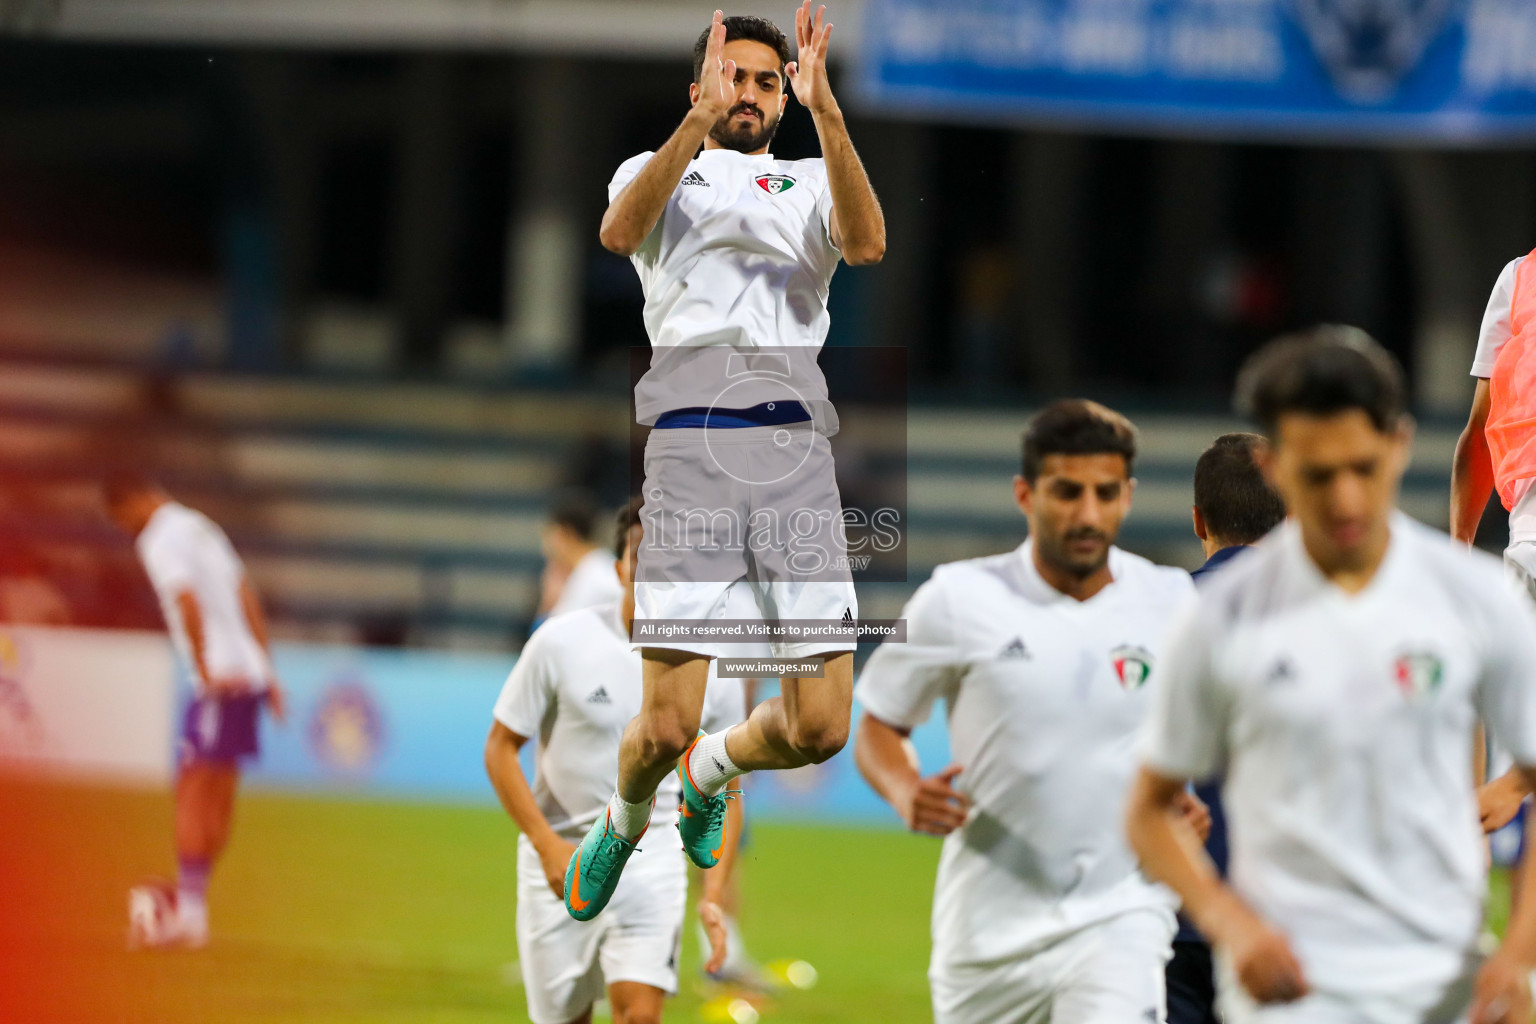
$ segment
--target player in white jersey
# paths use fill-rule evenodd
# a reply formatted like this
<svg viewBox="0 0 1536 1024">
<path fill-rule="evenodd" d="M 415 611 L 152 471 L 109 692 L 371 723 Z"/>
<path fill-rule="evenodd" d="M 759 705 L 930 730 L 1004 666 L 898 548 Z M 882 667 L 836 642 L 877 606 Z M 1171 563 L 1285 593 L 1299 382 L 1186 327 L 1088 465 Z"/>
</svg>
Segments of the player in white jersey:
<svg viewBox="0 0 1536 1024">
<path fill-rule="evenodd" d="M 622 593 L 615 575 L 611 557 L 605 548 L 592 542 L 593 513 L 587 502 L 573 499 L 563 503 L 552 511 L 541 535 L 541 545 L 546 562 L 540 618 L 561 614 L 582 608 L 615 603 L 621 599 Z"/>
<path fill-rule="evenodd" d="M 642 850 L 636 851 L 606 914 L 597 922 L 573 921 L 563 905 L 565 869 L 577 842 L 604 810 L 617 773 L 619 744 L 624 728 L 641 706 L 641 660 L 628 641 L 634 606 L 632 575 L 641 533 L 637 502 L 621 511 L 615 544 L 622 602 L 553 616 L 530 637 L 498 699 L 485 754 L 488 773 L 504 807 L 519 827 L 517 934 L 529 1015 L 534 1024 L 590 1023 L 593 1004 L 607 992 L 616 1024 L 650 1024 L 661 1019 L 664 998 L 677 990 L 677 960 L 686 911 L 687 865 L 674 824 L 680 795 L 675 779 L 662 785 Z M 733 844 L 723 851 L 721 868 L 706 873 L 698 912 L 712 945 L 709 967 L 718 969 L 727 952 L 720 900 L 735 855 Z M 727 728 L 743 720 L 746 708 L 740 680 L 716 678 L 711 674 L 702 715 L 711 728 Z M 531 788 L 519 762 L 519 750 L 532 737 L 538 737 L 537 773 Z"/>
<path fill-rule="evenodd" d="M 1503 946 L 1479 968 L 1487 869 L 1470 775 L 1473 727 L 1480 718 L 1530 777 L 1536 762 L 1536 612 L 1509 586 L 1496 560 L 1458 544 L 1393 510 L 1412 442 L 1401 370 L 1384 349 L 1356 329 L 1325 328 L 1270 344 L 1250 360 L 1239 379 L 1239 395 L 1271 440 L 1261 457 L 1292 518 L 1209 584 L 1182 617 L 1167 645 L 1142 767 L 1128 813 L 1128 834 L 1147 871 L 1179 892 L 1186 912 L 1218 949 L 1223 1017 L 1230 1024 L 1480 1024 L 1530 1022 L 1529 973 L 1536 964 L 1536 904 L 1518 897 Z M 1230 850 L 1228 885 L 1167 812 L 1189 782 L 1223 775 Z"/>
<path fill-rule="evenodd" d="M 690 112 L 665 145 L 624 162 L 612 182 L 600 233 L 605 248 L 631 258 L 641 278 L 653 362 L 635 391 L 639 422 L 652 425 L 645 456 L 645 538 L 637 565 L 636 622 L 727 619 L 739 593 L 750 597 L 756 622 L 855 623 L 857 611 L 828 436 L 837 429 L 815 357 L 826 336 L 828 284 L 839 261 L 857 264 L 879 261 L 886 245 L 882 214 L 828 82 L 825 62 L 832 26 L 807 0 L 796 12 L 797 61 L 783 33 L 764 18 L 715 16 L 696 44 Z M 697 636 L 643 641 L 645 701 L 625 737 L 616 792 L 569 866 L 586 899 L 567 908 L 583 921 L 600 913 L 646 820 L 659 782 L 676 767 L 683 784 L 684 810 L 678 823 L 689 858 L 702 868 L 712 866 L 726 816 L 720 790 L 745 771 L 792 768 L 827 760 L 846 742 L 851 697 L 853 636 L 775 644 L 778 656 L 818 659 L 825 677 L 784 677 L 781 695 L 754 708 L 747 722 L 729 732 L 697 733 L 709 660 L 730 649 Z M 784 162 L 767 151 L 792 89 L 815 123 L 823 156 Z M 821 538 L 818 557 L 798 559 L 804 541 L 795 524 L 811 524 Z M 696 514 L 705 534 L 696 539 L 687 523 Z"/>
<path fill-rule="evenodd" d="M 1012 552 L 940 566 L 906 606 L 907 642 L 882 644 L 866 665 L 855 693 L 864 708 L 854 747 L 863 775 L 915 831 L 945 836 L 933 901 L 930 977 L 935 1021 L 943 1024 L 1128 1024 L 1164 1018 L 1164 971 L 1175 930 L 1173 895 L 1143 879 L 1121 829 L 1124 799 L 1135 769 L 1134 738 L 1146 714 L 1169 621 L 1194 588 L 1186 571 L 1158 566 L 1113 546 L 1133 498 L 1134 429 L 1123 417 L 1093 403 L 1062 399 L 1035 416 L 1024 436 L 1023 473 L 1014 480 L 1015 499 L 1029 522 L 1029 540 Z M 903 739 L 941 700 L 946 706 L 953 765 L 927 780 L 908 759 Z M 1210 822 L 1191 795 L 1185 805 L 1199 830 Z"/>
<path fill-rule="evenodd" d="M 281 720 L 284 714 L 284 695 L 274 673 L 268 647 L 267 626 L 257 595 L 224 531 L 204 515 L 172 500 L 163 490 L 144 480 L 128 478 L 109 482 L 104 495 L 110 518 L 135 538 L 136 550 L 156 593 L 177 654 L 193 678 L 196 694 L 185 712 L 178 761 L 175 826 L 178 874 L 172 911 L 167 918 L 159 905 L 172 899 L 157 886 L 139 886 L 130 895 L 131 940 L 137 945 L 199 947 L 208 942 L 207 886 L 213 868 L 228 842 L 241 762 L 258 755 L 258 722 L 263 706 Z"/>
</svg>

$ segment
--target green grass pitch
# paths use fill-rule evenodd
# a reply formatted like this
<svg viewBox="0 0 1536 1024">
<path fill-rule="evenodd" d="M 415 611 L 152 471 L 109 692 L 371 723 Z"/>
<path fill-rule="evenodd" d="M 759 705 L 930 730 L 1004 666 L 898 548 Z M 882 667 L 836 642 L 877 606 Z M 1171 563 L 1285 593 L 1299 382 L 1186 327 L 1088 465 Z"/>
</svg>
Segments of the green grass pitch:
<svg viewBox="0 0 1536 1024">
<path fill-rule="evenodd" d="M 210 892 L 214 942 L 200 953 L 126 953 L 123 948 L 126 888 L 148 875 L 172 876 L 168 795 L 50 788 L 26 794 L 40 817 L 69 828 L 44 827 L 27 864 L 0 862 L 7 875 L 30 874 L 32 888 L 66 893 L 48 902 L 69 908 L 61 920 L 48 913 L 37 941 L 54 949 L 86 985 L 70 982 L 59 1019 L 145 1022 L 447 1024 L 526 1021 L 522 989 L 503 978 L 515 958 L 515 827 L 496 809 L 246 794 L 238 804 L 234 838 Z M 755 956 L 805 958 L 821 975 L 815 988 L 780 995 L 764 1011 L 763 1022 L 930 1021 L 927 992 L 928 911 L 938 843 L 897 832 L 762 824 L 755 826 L 743 873 L 744 927 Z M 685 937 L 680 996 L 668 1003 L 668 1020 L 699 1021 L 698 956 L 690 926 Z"/>
<path fill-rule="evenodd" d="M 0 876 L 13 900 L 0 922 L 0 1011 L 0 1018 L 116 1024 L 354 1024 L 502 1024 L 526 1020 L 521 988 L 505 978 L 514 959 L 515 829 L 496 809 L 247 794 L 238 807 L 234 840 L 214 879 L 211 896 L 214 943 L 199 954 L 125 952 L 125 890 L 148 875 L 171 875 L 169 796 L 163 794 L 0 784 Z M 758 824 L 744 869 L 744 926 L 756 956 L 805 958 L 821 973 L 816 988 L 779 995 L 764 1011 L 763 1024 L 865 1021 L 896 1023 L 930 1021 L 927 992 L 928 911 L 938 844 L 897 831 Z M 669 1021 L 699 1021 L 698 958 L 691 926 L 686 931 L 681 994 L 667 1005 Z M 1492 921 L 1502 927 L 1508 888 L 1501 873 L 1494 878 Z"/>
</svg>

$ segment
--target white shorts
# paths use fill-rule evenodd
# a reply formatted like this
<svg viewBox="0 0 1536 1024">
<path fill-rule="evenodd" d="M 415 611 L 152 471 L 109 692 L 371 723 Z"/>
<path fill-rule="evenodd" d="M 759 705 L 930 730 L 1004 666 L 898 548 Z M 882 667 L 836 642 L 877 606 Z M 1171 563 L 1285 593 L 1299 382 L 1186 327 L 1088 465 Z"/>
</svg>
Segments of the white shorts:
<svg viewBox="0 0 1536 1024">
<path fill-rule="evenodd" d="M 759 586 L 740 579 L 732 583 L 635 583 L 635 619 L 698 619 L 760 621 L 766 618 L 819 620 L 840 620 L 846 615 L 858 621 L 858 606 L 853 583 L 768 583 L 766 596 Z M 692 652 L 712 658 L 746 658 L 768 656 L 783 658 L 802 658 L 817 654 L 853 651 L 857 645 L 852 640 L 834 639 L 829 641 L 753 643 L 711 643 L 693 639 L 669 640 L 632 645 L 635 649 L 653 647 Z M 776 616 L 764 613 L 764 607 L 778 609 Z"/>
<path fill-rule="evenodd" d="M 1504 562 L 1507 574 L 1515 582 L 1528 594 L 1536 600 L 1536 542 L 1528 541 L 1520 541 L 1510 545 L 1504 552 Z"/>
<path fill-rule="evenodd" d="M 1470 971 L 1447 986 L 1428 988 L 1410 986 L 1385 994 L 1361 995 L 1315 992 L 1300 1000 L 1284 1004 L 1259 1005 L 1243 990 L 1225 957 L 1217 956 L 1218 1004 L 1224 1024 L 1465 1024 L 1472 996 L 1475 973 Z"/>
<path fill-rule="evenodd" d="M 793 424 L 782 427 L 748 427 L 733 429 L 670 428 L 653 430 L 646 443 L 643 519 L 648 535 L 640 550 L 636 584 L 636 620 L 697 619 L 857 621 L 858 610 L 841 522 L 842 509 L 829 440 L 808 425 Z M 757 656 L 750 645 L 681 638 L 635 645 L 687 651 L 710 656 Z M 799 657 L 856 649 L 852 638 L 771 643 L 769 650 L 776 657 Z M 783 546 L 761 545 L 748 540 L 770 522 Z M 796 521 L 819 525 L 795 547 L 787 544 Z M 701 517 L 678 526 L 685 507 Z M 658 543 L 654 523 L 672 532 Z M 774 439 L 788 439 L 781 448 Z"/>
<path fill-rule="evenodd" d="M 539 859 L 531 844 L 519 837 L 516 930 L 529 1017 L 533 1024 L 565 1024 L 578 1018 L 605 994 L 607 985 L 621 981 L 642 983 L 675 995 L 681 934 L 687 905 L 687 877 L 684 853 L 677 844 L 654 843 L 632 855 L 608 908 L 591 922 L 576 922 L 548 886 Z"/>
<path fill-rule="evenodd" d="M 1166 1019 L 1165 966 L 1170 958 L 1176 925 L 1172 912 L 1143 908 L 1122 914 L 1073 934 L 1028 957 L 999 964 L 973 968 L 936 968 L 930 971 L 935 1024 L 1156 1024 Z"/>
</svg>

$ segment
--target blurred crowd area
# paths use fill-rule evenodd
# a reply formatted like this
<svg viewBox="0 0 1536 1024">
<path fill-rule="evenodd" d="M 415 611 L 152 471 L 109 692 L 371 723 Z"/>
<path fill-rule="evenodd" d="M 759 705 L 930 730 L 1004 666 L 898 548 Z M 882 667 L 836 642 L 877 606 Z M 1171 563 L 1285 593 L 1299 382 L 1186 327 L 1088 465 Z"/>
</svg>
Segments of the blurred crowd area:
<svg viewBox="0 0 1536 1024">
<path fill-rule="evenodd" d="M 153 628 L 160 619 L 127 540 L 104 520 L 96 487 L 111 472 L 143 472 L 226 527 L 267 596 L 280 636 L 349 642 L 515 648 L 538 612 L 549 509 L 576 492 L 599 511 L 593 543 L 632 489 L 635 445 L 627 397 L 631 352 L 646 345 L 634 270 L 596 240 L 609 178 L 623 158 L 660 145 L 685 111 L 692 21 L 670 14 L 634 46 L 614 46 L 612 24 L 569 46 L 333 45 L 324 41 L 0 38 L 0 619 Z M 1234 421 L 1227 406 L 1232 374 L 1245 355 L 1274 334 L 1328 320 L 1371 330 L 1408 365 L 1423 426 L 1404 504 L 1427 522 L 1444 523 L 1450 453 L 1471 388 L 1467 374 L 1484 301 L 1501 266 L 1536 243 L 1536 153 L 1241 143 L 937 123 L 856 103 L 845 53 L 833 58 L 852 133 L 885 208 L 890 244 L 879 267 L 839 271 L 832 285 L 830 349 L 881 347 L 905 352 L 906 395 L 878 378 L 848 392 L 839 462 L 845 496 L 857 503 L 905 502 L 905 567 L 860 586 L 865 616 L 891 616 L 936 563 L 1016 545 L 1023 531 L 1008 488 L 1026 415 L 1051 396 L 1086 394 L 1124 409 L 1143 427 L 1145 452 L 1127 546 L 1169 562 L 1193 563 L 1188 487 L 1195 456 Z M 791 159 L 817 151 L 810 118 L 791 103 L 773 151 Z M 859 429 L 859 402 L 908 410 Z"/>
</svg>

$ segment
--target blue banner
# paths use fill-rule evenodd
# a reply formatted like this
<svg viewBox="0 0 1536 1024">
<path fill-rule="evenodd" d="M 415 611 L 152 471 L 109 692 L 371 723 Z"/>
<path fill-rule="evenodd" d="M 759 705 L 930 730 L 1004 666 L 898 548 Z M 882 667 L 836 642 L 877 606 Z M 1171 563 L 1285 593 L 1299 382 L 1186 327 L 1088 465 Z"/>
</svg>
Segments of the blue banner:
<svg viewBox="0 0 1536 1024">
<path fill-rule="evenodd" d="M 253 785 L 272 790 L 354 795 L 362 798 L 494 802 L 495 797 L 485 773 L 483 754 L 495 700 L 515 660 L 513 656 L 476 655 L 282 643 L 274 649 L 274 662 L 289 697 L 289 721 L 282 726 L 263 715 L 260 758 L 247 769 L 246 777 Z M 765 819 L 898 824 L 895 815 L 858 775 L 850 747 L 825 764 L 784 772 L 760 772 L 747 780 L 750 813 Z M 912 738 L 926 774 L 936 772 L 948 762 L 947 732 L 938 718 L 915 731 Z M 528 744 L 523 762 L 531 778 L 533 744 Z M 770 685 L 759 700 L 777 691 Z"/>
<path fill-rule="evenodd" d="M 370 797 L 475 801 L 495 799 L 485 774 L 483 752 L 495 700 L 514 661 L 513 657 L 288 644 L 274 647 L 274 663 L 289 697 L 289 721 L 282 726 L 263 715 L 260 758 L 246 774 L 251 783 L 267 788 L 356 794 Z"/>
<path fill-rule="evenodd" d="M 1536 140 L 1536 0 L 870 0 L 865 9 L 861 89 L 866 101 L 891 113 L 1095 127 L 1113 130 L 1324 139 L 1335 141 L 1394 140 L 1454 143 Z"/>
</svg>

